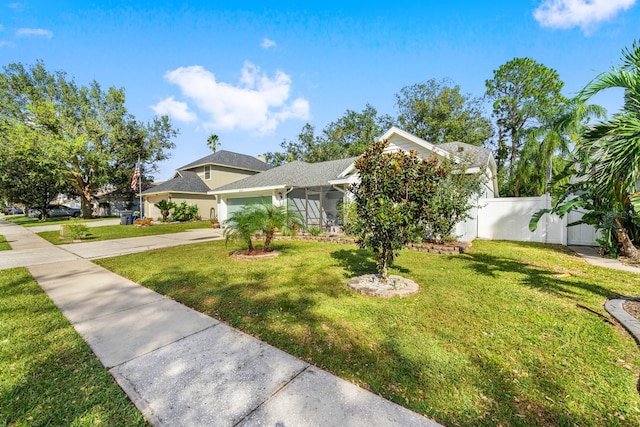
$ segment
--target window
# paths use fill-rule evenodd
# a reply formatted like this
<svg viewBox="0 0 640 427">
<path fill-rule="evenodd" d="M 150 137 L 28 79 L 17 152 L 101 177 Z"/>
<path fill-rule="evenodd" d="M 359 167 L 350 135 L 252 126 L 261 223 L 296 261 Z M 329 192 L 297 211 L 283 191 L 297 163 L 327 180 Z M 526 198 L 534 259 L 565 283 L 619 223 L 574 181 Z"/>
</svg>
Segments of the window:
<svg viewBox="0 0 640 427">
<path fill-rule="evenodd" d="M 205 180 L 210 180 L 211 178 L 211 168 L 209 165 L 205 165 L 207 166 L 204 166 L 204 176 Z"/>
</svg>

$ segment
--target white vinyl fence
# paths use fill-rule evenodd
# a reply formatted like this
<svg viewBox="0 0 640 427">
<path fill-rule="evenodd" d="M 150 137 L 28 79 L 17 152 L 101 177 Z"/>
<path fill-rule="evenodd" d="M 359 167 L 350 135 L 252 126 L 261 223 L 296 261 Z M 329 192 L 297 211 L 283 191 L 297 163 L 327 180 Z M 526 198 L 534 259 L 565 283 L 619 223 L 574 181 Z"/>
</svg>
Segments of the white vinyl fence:
<svg viewBox="0 0 640 427">
<path fill-rule="evenodd" d="M 569 227 L 566 225 L 582 218 L 582 213 L 575 211 L 562 218 L 555 215 L 546 214 L 540 219 L 537 230 L 533 232 L 529 231 L 529 222 L 533 214 L 541 209 L 551 208 L 551 199 L 548 194 L 540 197 L 518 198 L 485 198 L 479 199 L 477 205 L 470 212 L 472 219 L 458 225 L 456 231 L 461 240 L 472 240 L 477 238 L 495 240 L 509 240 L 560 244 L 565 245 L 597 245 L 596 240 L 598 236 L 595 229 L 588 225 L 582 225 Z"/>
</svg>

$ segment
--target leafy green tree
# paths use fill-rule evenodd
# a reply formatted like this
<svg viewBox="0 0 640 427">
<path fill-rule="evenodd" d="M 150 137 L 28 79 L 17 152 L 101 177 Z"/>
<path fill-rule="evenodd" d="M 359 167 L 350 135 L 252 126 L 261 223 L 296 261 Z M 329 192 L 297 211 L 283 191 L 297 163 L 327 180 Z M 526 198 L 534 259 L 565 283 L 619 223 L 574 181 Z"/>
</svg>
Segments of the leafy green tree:
<svg viewBox="0 0 640 427">
<path fill-rule="evenodd" d="M 172 139 L 177 134 L 167 117 L 157 117 L 147 124 L 138 122 L 126 109 L 124 90 L 111 87 L 105 91 L 95 80 L 89 86 L 79 86 L 62 71 L 49 74 L 41 61 L 29 67 L 19 64 L 8 64 L 0 75 L 0 123 L 21 123 L 30 127 L 52 141 L 52 153 L 59 161 L 58 169 L 64 173 L 66 181 L 81 198 L 83 217 L 91 216 L 91 203 L 94 191 L 109 184 L 127 190 L 138 158 L 146 165 L 143 170 L 155 170 L 157 162 L 167 158 L 167 150 L 173 147 Z"/>
<path fill-rule="evenodd" d="M 347 110 L 341 118 L 328 124 L 322 131 L 320 135 L 315 135 L 315 128 L 308 123 L 304 125 L 296 141 L 284 141 L 279 145 L 283 148 L 283 152 L 270 152 L 265 154 L 267 163 L 276 166 L 297 160 L 311 163 L 359 156 L 371 142 L 385 131 L 392 123 L 390 116 L 379 116 L 375 108 L 368 104 L 361 112 Z"/>
<path fill-rule="evenodd" d="M 493 113 L 498 129 L 498 137 L 496 159 L 500 168 L 499 175 L 505 179 L 501 188 L 503 194 L 521 195 L 522 182 L 528 171 L 526 162 L 532 159 L 521 159 L 524 145 L 532 130 L 538 127 L 550 118 L 559 115 L 561 108 L 568 102 L 560 92 L 564 84 L 556 71 L 545 66 L 530 58 L 515 58 L 496 69 L 491 80 L 485 80 L 486 94 L 493 102 Z M 542 165 L 534 165 L 532 170 L 546 170 Z M 529 139 L 529 148 L 536 139 Z M 506 144 L 508 138 L 511 144 Z M 520 164 L 521 170 L 517 171 Z"/>
<path fill-rule="evenodd" d="M 457 165 L 450 159 L 445 159 L 440 163 L 447 173 L 439 180 L 437 188 L 429 204 L 431 212 L 427 219 L 427 235 L 430 239 L 440 243 L 444 241 L 453 241 L 458 237 L 453 234 L 456 225 L 462 221 L 471 218 L 469 212 L 481 191 L 482 181 L 481 174 L 475 174 L 467 173 L 465 164 L 468 163 L 468 159 L 462 159 L 461 164 Z"/>
<path fill-rule="evenodd" d="M 352 225 L 359 247 L 371 249 L 375 254 L 378 273 L 385 280 L 388 276 L 388 268 L 403 247 L 408 243 L 421 238 L 425 230 L 425 224 L 434 217 L 432 202 L 438 190 L 439 183 L 445 178 L 447 171 L 435 158 L 420 159 L 416 152 L 383 152 L 389 143 L 385 141 L 376 141 L 370 145 L 365 153 L 355 161 L 355 165 L 360 177 L 360 182 L 352 187 L 357 215 Z"/>
<path fill-rule="evenodd" d="M 46 129 L 37 128 L 35 123 L 23 123 L 16 120 L 6 118 L 0 122 L 0 195 L 13 203 L 19 203 L 28 207 L 45 206 L 60 193 L 71 194 L 73 190 L 66 181 L 64 173 L 59 169 L 59 160 L 56 155 L 56 141 Z"/>
<path fill-rule="evenodd" d="M 397 121 L 401 128 L 429 142 L 436 144 L 459 141 L 478 146 L 484 146 L 493 134 L 491 122 L 484 114 L 482 100 L 460 92 L 460 87 L 448 79 L 440 80 L 431 79 L 425 82 L 404 87 L 395 97 L 398 114 Z"/>
</svg>

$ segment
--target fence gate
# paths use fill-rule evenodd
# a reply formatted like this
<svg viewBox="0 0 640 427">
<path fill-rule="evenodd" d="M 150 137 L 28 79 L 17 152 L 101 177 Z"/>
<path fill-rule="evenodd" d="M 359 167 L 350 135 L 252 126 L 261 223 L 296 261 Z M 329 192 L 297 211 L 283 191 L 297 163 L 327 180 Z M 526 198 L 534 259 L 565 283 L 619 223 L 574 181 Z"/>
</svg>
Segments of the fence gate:
<svg viewBox="0 0 640 427">
<path fill-rule="evenodd" d="M 578 225 L 567 227 L 567 245 L 590 246 L 597 245 L 596 239 L 600 237 L 600 235 L 593 226 L 585 224 Z M 567 214 L 567 222 L 568 224 L 581 219 L 584 213 L 583 211 L 572 211 Z"/>
</svg>

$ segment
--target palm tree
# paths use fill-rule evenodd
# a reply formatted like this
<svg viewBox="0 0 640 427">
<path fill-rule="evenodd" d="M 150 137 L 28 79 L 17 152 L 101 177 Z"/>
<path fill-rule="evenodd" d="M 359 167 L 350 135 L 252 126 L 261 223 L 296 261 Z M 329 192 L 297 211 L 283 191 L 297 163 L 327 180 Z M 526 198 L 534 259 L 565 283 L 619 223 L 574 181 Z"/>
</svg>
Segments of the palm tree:
<svg viewBox="0 0 640 427">
<path fill-rule="evenodd" d="M 268 203 L 257 206 L 256 213 L 262 223 L 260 229 L 265 235 L 264 251 L 271 251 L 271 244 L 275 231 L 279 229 L 284 232 L 298 228 L 301 228 L 303 224 L 303 219 L 299 212 L 292 211 L 288 211 L 285 206 L 274 206 Z"/>
<path fill-rule="evenodd" d="M 261 230 L 262 223 L 262 219 L 260 214 L 256 212 L 256 205 L 246 205 L 240 210 L 232 213 L 225 222 L 225 227 L 224 234 L 226 241 L 233 240 L 245 242 L 247 243 L 248 251 L 250 252 L 254 250 L 252 239 L 255 233 Z"/>
<path fill-rule="evenodd" d="M 580 134 L 584 131 L 589 121 L 595 118 L 600 119 L 606 117 L 606 110 L 601 106 L 589 104 L 578 98 L 574 98 L 558 108 L 555 114 L 543 119 L 540 126 L 528 131 L 525 140 L 521 155 L 522 161 L 518 162 L 515 186 L 519 194 L 521 187 L 524 193 L 537 196 L 548 192 L 552 176 L 562 172 L 565 166 L 569 164 L 568 158 L 572 150 L 578 142 Z"/>
<path fill-rule="evenodd" d="M 163 219 L 163 221 L 166 221 L 171 209 L 173 209 L 176 207 L 175 203 L 162 199 L 162 200 L 154 204 L 155 207 L 159 209 Z"/>
<path fill-rule="evenodd" d="M 272 251 L 271 244 L 275 233 L 278 229 L 284 232 L 293 229 L 302 227 L 303 223 L 302 216 L 297 212 L 289 211 L 283 206 L 274 206 L 268 203 L 258 205 L 252 204 L 244 206 L 240 211 L 233 212 L 225 223 L 226 227 L 224 233 L 226 240 L 238 240 L 247 242 L 249 252 L 253 251 L 252 236 L 259 231 L 265 234 L 265 242 L 262 250 L 266 252 Z"/>
<path fill-rule="evenodd" d="M 640 189 L 638 183 L 640 179 L 640 44 L 635 40 L 631 48 L 623 50 L 621 67 L 599 75 L 582 90 L 580 97 L 585 100 L 604 90 L 615 88 L 624 89 L 624 103 L 622 109 L 610 119 L 596 124 L 584 131 L 579 147 L 589 159 L 589 179 L 597 196 L 615 198 L 616 204 L 624 206 L 632 205 L 636 213 L 640 213 Z M 640 253 L 633 245 L 622 218 L 620 217 L 615 220 L 618 227 L 616 233 L 626 255 L 635 259 L 640 258 Z"/>
</svg>

